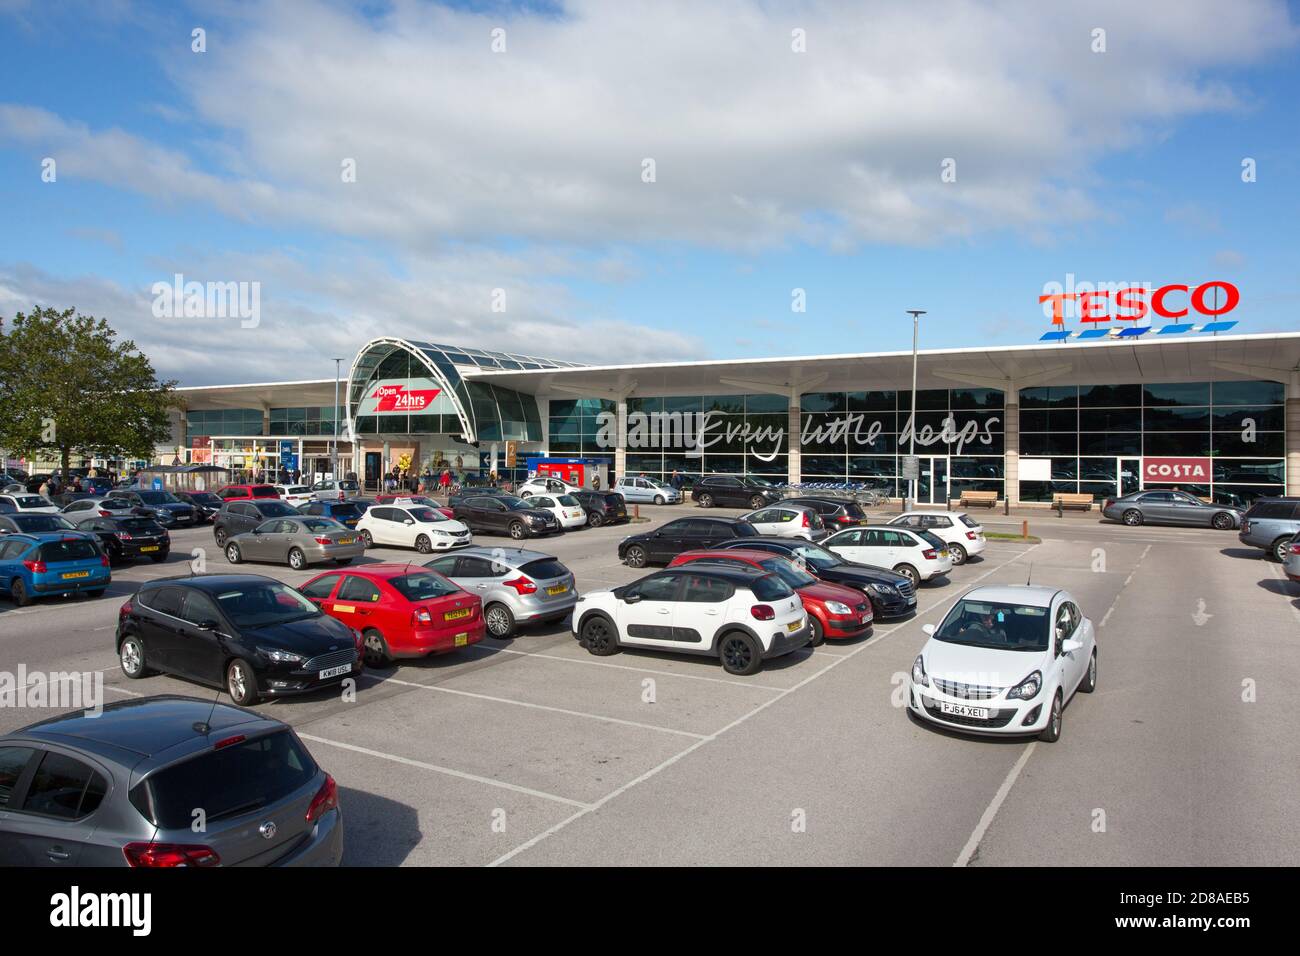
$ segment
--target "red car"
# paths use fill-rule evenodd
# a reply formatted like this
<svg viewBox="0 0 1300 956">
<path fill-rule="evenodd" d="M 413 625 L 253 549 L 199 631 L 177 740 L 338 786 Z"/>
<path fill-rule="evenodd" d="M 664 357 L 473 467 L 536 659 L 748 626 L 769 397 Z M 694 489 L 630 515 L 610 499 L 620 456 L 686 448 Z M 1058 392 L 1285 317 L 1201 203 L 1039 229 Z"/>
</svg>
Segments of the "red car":
<svg viewBox="0 0 1300 956">
<path fill-rule="evenodd" d="M 273 486 L 264 484 L 237 484 L 228 485 L 218 489 L 215 494 L 224 501 L 230 501 L 260 499 L 276 499 L 280 497 L 279 493 Z"/>
<path fill-rule="evenodd" d="M 700 550 L 682 552 L 671 561 L 670 567 L 698 561 L 717 563 L 745 564 L 774 572 L 798 592 L 809 618 L 813 633 L 809 646 L 819 646 L 826 639 L 848 639 L 870 634 L 873 624 L 872 606 L 861 591 L 842 585 L 820 581 L 788 559 L 768 552 L 755 550 Z"/>
<path fill-rule="evenodd" d="M 372 666 L 389 666 L 398 658 L 412 658 L 449 652 L 481 641 L 485 634 L 480 598 L 463 590 L 442 575 L 417 565 L 380 563 L 349 570 L 331 570 L 314 577 L 298 590 L 326 613 L 362 633 L 365 664 Z"/>
</svg>

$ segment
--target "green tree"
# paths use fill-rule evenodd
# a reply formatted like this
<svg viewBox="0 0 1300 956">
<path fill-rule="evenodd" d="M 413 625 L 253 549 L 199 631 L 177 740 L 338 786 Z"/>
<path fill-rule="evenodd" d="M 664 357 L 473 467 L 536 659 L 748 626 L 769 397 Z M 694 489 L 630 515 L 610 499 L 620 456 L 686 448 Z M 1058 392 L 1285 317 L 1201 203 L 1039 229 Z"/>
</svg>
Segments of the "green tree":
<svg viewBox="0 0 1300 956">
<path fill-rule="evenodd" d="M 38 307 L 29 314 L 16 313 L 8 328 L 0 316 L 0 447 L 23 457 L 58 454 L 66 478 L 74 450 L 85 456 L 152 458 L 156 444 L 171 440 L 169 412 L 176 404 L 173 381 L 159 381 L 149 359 L 129 340 L 118 342 L 116 333 L 106 321 L 67 310 Z"/>
</svg>

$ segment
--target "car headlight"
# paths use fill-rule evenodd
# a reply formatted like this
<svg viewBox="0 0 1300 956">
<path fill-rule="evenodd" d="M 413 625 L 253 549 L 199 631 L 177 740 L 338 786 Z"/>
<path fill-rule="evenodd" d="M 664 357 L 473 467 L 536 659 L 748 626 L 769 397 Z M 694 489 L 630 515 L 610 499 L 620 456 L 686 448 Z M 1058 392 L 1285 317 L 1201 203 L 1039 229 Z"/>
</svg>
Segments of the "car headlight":
<svg viewBox="0 0 1300 956">
<path fill-rule="evenodd" d="M 899 594 L 898 590 L 891 585 L 885 584 L 868 584 L 866 590 L 883 597 L 893 597 Z"/>
<path fill-rule="evenodd" d="M 1022 682 L 1008 690 L 1006 695 L 1008 699 L 1032 700 L 1040 691 L 1042 686 L 1042 676 L 1040 671 L 1035 671 Z"/>
<path fill-rule="evenodd" d="M 836 615 L 846 615 L 853 613 L 852 607 L 837 601 L 827 601 L 825 604 L 827 610 Z"/>
<path fill-rule="evenodd" d="M 448 537 L 452 533 L 447 531 L 438 529 L 433 529 L 432 533 L 439 536 Z"/>
<path fill-rule="evenodd" d="M 922 656 L 918 655 L 915 660 L 912 669 L 912 683 L 925 687 L 929 687 L 929 681 L 926 673 Z"/>
<path fill-rule="evenodd" d="M 302 663 L 305 659 L 303 656 L 290 651 L 276 648 L 262 647 L 256 649 L 274 663 Z"/>
</svg>

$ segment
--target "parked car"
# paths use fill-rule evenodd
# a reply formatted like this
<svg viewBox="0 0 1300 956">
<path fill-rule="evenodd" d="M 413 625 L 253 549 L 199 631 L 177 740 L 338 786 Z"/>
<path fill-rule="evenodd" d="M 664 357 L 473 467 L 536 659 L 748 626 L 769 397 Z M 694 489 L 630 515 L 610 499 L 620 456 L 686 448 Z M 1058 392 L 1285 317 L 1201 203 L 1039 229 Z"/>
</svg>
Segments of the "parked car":
<svg viewBox="0 0 1300 956">
<path fill-rule="evenodd" d="M 904 616 L 915 609 L 917 602 L 915 585 L 910 578 L 892 571 L 860 564 L 848 560 L 819 544 L 788 538 L 757 537 L 737 539 L 718 545 L 715 550 L 758 550 L 787 557 L 820 580 L 844 585 L 862 592 L 871 602 L 874 619 Z"/>
<path fill-rule="evenodd" d="M 1240 527 L 1243 512 L 1237 508 L 1216 504 L 1208 504 L 1188 493 L 1176 490 L 1160 490 L 1146 489 L 1116 498 L 1106 498 L 1102 504 L 1102 516 L 1130 526 L 1137 526 L 1145 523 L 1210 527 L 1220 530 L 1228 530 Z"/>
<path fill-rule="evenodd" d="M 884 526 L 880 527 L 851 528 L 838 532 L 823 542 L 828 549 L 852 561 L 893 570 L 911 579 L 914 585 L 949 574 L 953 565 L 944 542 L 929 532 Z"/>
<path fill-rule="evenodd" d="M 72 532 L 76 530 L 76 526 L 67 520 L 63 515 L 43 513 L 15 513 L 6 514 L 0 513 L 0 536 L 16 533 Z"/>
<path fill-rule="evenodd" d="M 487 632 L 494 638 L 503 639 L 511 637 L 521 625 L 562 620 L 568 615 L 579 598 L 574 575 L 563 563 L 550 554 L 529 549 L 471 547 L 427 561 L 424 566 L 445 576 L 462 589 L 481 598 Z"/>
<path fill-rule="evenodd" d="M 230 535 L 226 540 L 223 551 L 230 564 L 239 564 L 245 561 L 260 561 L 287 565 L 294 570 L 302 570 L 312 564 L 327 562 L 345 565 L 364 554 L 365 544 L 358 533 L 329 518 L 296 516 L 274 518 L 264 521 L 251 531 Z"/>
<path fill-rule="evenodd" d="M 809 618 L 810 646 L 819 646 L 827 639 L 846 639 L 860 637 L 870 632 L 874 619 L 870 602 L 861 591 L 845 586 L 821 581 L 787 558 L 763 551 L 736 548 L 729 550 L 705 550 L 685 552 L 672 560 L 670 567 L 693 563 L 713 565 L 743 565 L 778 574 L 797 593 Z"/>
<path fill-rule="evenodd" d="M 181 501 L 191 505 L 195 512 L 196 523 L 200 524 L 212 521 L 223 504 L 223 500 L 213 493 L 204 491 L 176 492 L 176 497 Z"/>
<path fill-rule="evenodd" d="M 103 517 L 96 513 L 82 514 L 76 524 L 78 530 L 95 536 L 111 564 L 146 557 L 157 563 L 165 561 L 170 554 L 170 534 L 152 518 L 128 514 L 123 516 Z"/>
<path fill-rule="evenodd" d="M 583 508 L 587 515 L 587 523 L 589 527 L 598 527 L 605 524 L 621 523 L 629 520 L 625 500 L 621 494 L 613 492 L 577 491 L 570 494 Z"/>
<path fill-rule="evenodd" d="M 273 718 L 208 699 L 174 696 L 158 696 L 110 703 L 98 714 L 75 711 L 46 719 L 0 737 L 0 790 L 7 800 L 0 821 L 0 866 L 119 867 L 336 866 L 343 854 L 343 825 L 335 780 L 319 767 L 290 726 Z M 196 833 L 194 809 L 203 808 L 205 827 Z"/>
<path fill-rule="evenodd" d="M 250 531 L 272 518 L 289 518 L 298 516 L 298 511 L 277 497 L 269 499 L 252 499 L 228 501 L 224 504 L 213 521 L 213 533 L 216 544 L 224 550 L 226 542 L 230 537 Z"/>
<path fill-rule="evenodd" d="M 193 506 L 180 500 L 169 492 L 148 490 L 137 491 L 123 490 L 115 490 L 110 495 L 127 501 L 140 508 L 148 509 L 165 524 L 171 524 L 166 521 L 169 514 L 177 527 L 188 527 L 197 524 L 197 517 Z"/>
<path fill-rule="evenodd" d="M 538 494 L 547 494 L 551 495 L 570 494 L 585 489 L 549 475 L 540 475 L 529 479 L 520 485 L 516 492 L 519 497 L 525 498 Z"/>
<path fill-rule="evenodd" d="M 692 563 L 663 570 L 616 589 L 589 592 L 580 599 L 573 613 L 572 632 L 581 645 L 594 655 L 606 656 L 626 647 L 718 656 L 725 671 L 737 675 L 751 675 L 761 669 L 764 660 L 784 655 L 806 645 L 812 637 L 808 617 L 797 594 L 777 573 L 750 567 Z"/>
<path fill-rule="evenodd" d="M 13 533 L 0 540 L 0 587 L 14 604 L 23 608 L 37 598 L 85 592 L 94 597 L 103 594 L 111 579 L 109 560 L 93 536 L 76 532 L 56 532 L 52 533 Z"/>
<path fill-rule="evenodd" d="M 1300 533 L 1290 539 L 1286 549 L 1286 553 L 1283 559 L 1285 573 L 1291 581 L 1300 581 Z"/>
<path fill-rule="evenodd" d="M 15 509 L 19 513 L 43 513 L 54 514 L 59 512 L 59 507 L 47 498 L 38 494 L 10 493 L 0 495 L 0 503 L 6 503 Z"/>
<path fill-rule="evenodd" d="M 302 485 L 273 485 L 280 497 L 292 506 L 297 507 L 307 502 L 315 500 L 314 494 L 308 486 Z"/>
<path fill-rule="evenodd" d="M 534 494 L 527 499 L 529 505 L 547 511 L 555 517 L 563 529 L 585 527 L 588 522 L 587 512 L 574 496 L 566 494 L 558 495 Z"/>
<path fill-rule="evenodd" d="M 782 500 L 783 505 L 798 505 L 812 508 L 820 514 L 827 527 L 834 530 L 852 526 L 870 524 L 871 520 L 862 506 L 858 502 L 814 496 L 800 496 Z"/>
<path fill-rule="evenodd" d="M 341 500 L 317 500 L 298 506 L 297 511 L 300 515 L 330 518 L 350 528 L 356 528 L 361 518 L 371 506 L 370 502 L 362 499 L 345 499 Z"/>
<path fill-rule="evenodd" d="M 78 523 L 81 519 L 91 515 L 106 517 L 128 516 L 154 518 L 152 509 L 142 508 L 123 498 L 112 496 L 83 496 L 63 506 L 60 513 L 74 523 Z"/>
<path fill-rule="evenodd" d="M 656 505 L 677 504 L 682 501 L 681 491 L 658 479 L 645 477 L 625 477 L 619 479 L 612 490 L 622 495 L 627 503 L 652 503 Z"/>
<path fill-rule="evenodd" d="M 777 489 L 752 477 L 709 475 L 699 479 L 691 486 L 690 497 L 702 507 L 725 506 L 757 510 L 782 499 L 782 493 Z"/>
<path fill-rule="evenodd" d="M 274 486 L 267 484 L 233 484 L 218 488 L 215 493 L 223 502 L 248 500 L 253 499 L 278 499 L 279 495 Z"/>
<path fill-rule="evenodd" d="M 462 496 L 453 506 L 454 517 L 474 533 L 485 533 L 508 534 L 512 539 L 520 540 L 525 538 L 561 532 L 560 522 L 550 512 L 532 507 L 522 498 L 498 495 L 494 496 Z"/>
<path fill-rule="evenodd" d="M 972 556 L 977 556 L 985 550 L 986 544 L 982 526 L 973 518 L 964 512 L 944 511 L 907 512 L 887 522 L 889 526 L 928 531 L 945 543 L 954 566 L 962 565 Z"/>
<path fill-rule="evenodd" d="M 1285 561 L 1289 552 L 1290 541 L 1300 530 L 1300 498 L 1272 497 L 1257 499 L 1243 515 L 1238 537 L 1241 544 L 1262 549 L 1276 560 Z"/>
<path fill-rule="evenodd" d="M 397 659 L 422 657 L 449 652 L 481 641 L 485 632 L 481 598 L 433 571 L 404 564 L 372 564 L 345 572 L 328 570 L 302 586 L 302 593 L 330 616 L 361 631 L 365 663 L 369 666 L 388 667 Z"/>
<path fill-rule="evenodd" d="M 1094 626 L 1068 592 L 1053 587 L 991 586 L 974 588 L 957 601 L 940 624 L 923 626 L 929 638 L 913 664 L 909 684 L 909 709 L 923 720 L 961 731 L 993 735 L 1036 735 L 1043 741 L 1054 742 L 1060 738 L 1063 711 L 1075 692 L 1093 693 L 1097 682 L 1097 651 Z"/>
<path fill-rule="evenodd" d="M 651 563 L 668 563 L 672 558 L 685 551 L 714 547 L 729 539 L 755 537 L 758 533 L 752 525 L 741 520 L 716 517 L 691 517 L 675 519 L 655 529 L 628 536 L 618 544 L 618 558 L 632 568 L 642 568 Z"/>
<path fill-rule="evenodd" d="M 0 502 L 0 515 L 8 515 L 17 513 L 18 509 L 13 505 L 6 502 Z"/>
<path fill-rule="evenodd" d="M 753 525 L 759 535 L 782 537 L 796 537 L 816 542 L 824 540 L 830 533 L 827 529 L 820 514 L 815 510 L 806 506 L 782 504 L 778 504 L 741 515 L 738 519 Z"/>
<path fill-rule="evenodd" d="M 419 505 L 401 507 L 394 505 L 376 505 L 366 510 L 355 526 L 367 548 L 378 545 L 412 548 L 422 554 L 448 550 L 472 544 L 473 538 L 469 528 L 461 521 L 449 518 L 440 510 Z"/>
<path fill-rule="evenodd" d="M 212 574 L 148 581 L 120 607 L 115 646 L 124 675 L 135 680 L 157 671 L 223 689 L 239 706 L 250 706 L 261 698 L 289 696 L 332 687 L 362 670 L 361 633 L 326 615 L 290 585 L 262 576 L 239 574 Z"/>
<path fill-rule="evenodd" d="M 329 500 L 334 499 L 341 500 L 357 496 L 363 492 L 359 481 L 348 479 L 342 479 L 336 480 L 330 479 L 316 482 L 310 486 L 309 492 L 315 500 Z"/>
</svg>

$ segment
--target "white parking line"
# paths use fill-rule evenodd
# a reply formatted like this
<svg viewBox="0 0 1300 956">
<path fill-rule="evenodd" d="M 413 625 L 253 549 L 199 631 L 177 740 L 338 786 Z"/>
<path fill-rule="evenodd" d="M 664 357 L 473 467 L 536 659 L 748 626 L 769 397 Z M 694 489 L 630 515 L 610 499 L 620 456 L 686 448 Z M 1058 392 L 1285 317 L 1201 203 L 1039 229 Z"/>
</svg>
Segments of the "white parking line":
<svg viewBox="0 0 1300 956">
<path fill-rule="evenodd" d="M 483 650 L 491 654 L 497 653 L 583 665 L 604 667 L 677 678 L 715 683 L 732 686 L 782 692 L 784 688 L 753 682 L 679 673 L 653 668 L 616 664 L 603 661 L 591 660 L 541 652 L 520 651 L 508 648 L 486 647 L 479 645 L 470 645 L 471 650 Z"/>
<path fill-rule="evenodd" d="M 992 800 L 985 810 L 966 844 L 952 865 L 955 867 L 965 867 L 969 863 L 985 833 L 993 821 L 998 811 L 1035 748 L 1037 741 L 1033 741 L 1027 747 L 1008 773 Z"/>
<path fill-rule="evenodd" d="M 1099 627 L 1105 627 L 1111 615 L 1116 608 L 1122 595 L 1132 580 L 1142 562 L 1150 551 L 1152 545 L 1147 545 L 1123 583 L 1112 604 L 1107 611 L 1100 622 Z"/>
</svg>

